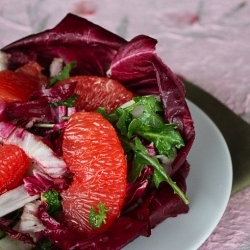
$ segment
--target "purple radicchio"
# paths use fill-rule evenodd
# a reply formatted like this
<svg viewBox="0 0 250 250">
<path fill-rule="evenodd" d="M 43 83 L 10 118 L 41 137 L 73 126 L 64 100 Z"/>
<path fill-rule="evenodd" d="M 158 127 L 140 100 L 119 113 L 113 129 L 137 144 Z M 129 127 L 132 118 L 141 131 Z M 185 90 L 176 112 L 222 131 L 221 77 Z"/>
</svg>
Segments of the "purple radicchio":
<svg viewBox="0 0 250 250">
<path fill-rule="evenodd" d="M 32 176 L 28 176 L 23 179 L 24 185 L 24 187 L 31 196 L 34 195 L 39 195 L 44 192 L 48 191 L 51 189 L 53 189 L 59 192 L 67 188 L 69 186 L 68 185 L 65 178 L 53 178 L 46 174 L 35 169 L 33 170 L 33 174 Z"/>
<path fill-rule="evenodd" d="M 66 164 L 63 159 L 62 159 L 55 154 L 53 150 L 44 143 L 42 141 L 40 138 L 22 128 L 16 126 L 10 123 L 4 122 L 0 122 L 0 141 L 7 144 L 13 144 L 18 146 L 24 150 L 26 154 L 38 164 L 43 170 L 46 173 L 50 176 L 56 178 L 62 177 L 66 173 L 68 169 Z"/>
</svg>

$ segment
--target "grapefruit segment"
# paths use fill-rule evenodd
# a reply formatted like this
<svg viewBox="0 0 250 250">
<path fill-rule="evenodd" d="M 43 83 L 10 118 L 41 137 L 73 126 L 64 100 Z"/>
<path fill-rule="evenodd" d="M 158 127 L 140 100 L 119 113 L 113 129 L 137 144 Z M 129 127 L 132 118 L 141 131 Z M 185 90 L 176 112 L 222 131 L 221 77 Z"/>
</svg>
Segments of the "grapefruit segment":
<svg viewBox="0 0 250 250">
<path fill-rule="evenodd" d="M 108 113 L 109 112 L 115 109 L 133 98 L 133 93 L 128 90 L 122 85 L 118 82 L 112 79 L 104 77 L 92 76 L 75 76 L 68 78 L 57 83 L 59 85 L 73 82 L 77 82 L 76 89 L 75 87 L 75 92 L 78 96 L 76 103 L 77 110 L 93 111 L 100 107 L 106 107 Z"/>
<path fill-rule="evenodd" d="M 24 174 L 28 168 L 30 164 L 30 160 L 29 158 L 22 149 L 15 145 L 9 145 L 3 144 L 5 145 L 0 145 L 0 194 L 1 194 L 18 186 Z"/>
<path fill-rule="evenodd" d="M 126 159 L 122 147 L 115 130 L 109 122 L 103 118 L 100 114 L 92 112 L 77 112 L 70 117 L 69 121 L 64 133 L 64 138 L 62 147 L 63 153 L 63 158 L 74 175 L 72 183 L 67 190 L 62 192 L 63 222 L 68 228 L 74 231 L 82 236 L 107 229 L 119 215 L 122 207 L 125 196 L 127 183 L 126 181 L 127 175 L 127 170 Z M 93 229 L 88 220 L 91 208 L 96 210 L 99 203 L 103 203 L 107 211 L 105 220 L 99 229 Z"/>
<path fill-rule="evenodd" d="M 31 63 L 26 64 L 15 71 L 7 70 L 0 71 L 0 102 L 14 102 L 19 101 L 21 102 L 29 100 L 33 92 L 39 90 L 43 88 L 47 85 L 47 78 L 41 73 L 42 67 L 38 63 L 34 62 L 29 62 Z"/>
</svg>

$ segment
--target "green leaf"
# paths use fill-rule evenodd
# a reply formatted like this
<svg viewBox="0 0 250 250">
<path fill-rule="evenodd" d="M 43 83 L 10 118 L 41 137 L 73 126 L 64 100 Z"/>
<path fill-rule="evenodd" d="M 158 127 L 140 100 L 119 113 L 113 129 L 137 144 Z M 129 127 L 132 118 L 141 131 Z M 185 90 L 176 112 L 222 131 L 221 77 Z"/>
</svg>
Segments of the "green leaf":
<svg viewBox="0 0 250 250">
<path fill-rule="evenodd" d="M 42 239 L 38 241 L 38 243 L 36 247 L 37 250 L 43 250 L 52 249 L 53 245 L 54 246 L 52 242 L 51 242 L 49 238 L 42 238 Z"/>
<path fill-rule="evenodd" d="M 91 207 L 89 215 L 89 217 L 88 221 L 93 229 L 98 228 L 99 228 L 104 224 L 102 223 L 106 223 L 106 218 L 107 218 L 106 214 L 109 210 L 110 209 L 106 208 L 104 203 L 103 202 L 99 202 L 96 209 L 93 207 Z"/>
<path fill-rule="evenodd" d="M 6 234 L 7 235 L 4 231 L 0 230 L 0 240 L 4 238 L 5 238 Z"/>
<path fill-rule="evenodd" d="M 160 101 L 159 101 L 153 96 L 136 96 L 138 97 L 134 97 L 133 100 L 135 103 L 126 108 L 125 109 L 130 112 L 131 112 L 138 106 L 142 106 L 147 113 L 149 113 L 153 114 L 163 110 L 162 106 Z"/>
<path fill-rule="evenodd" d="M 75 105 L 75 103 L 78 97 L 78 95 L 74 94 L 73 93 L 72 97 L 69 98 L 65 100 L 60 102 L 56 102 L 52 104 L 54 108 L 55 107 L 62 106 L 70 107 L 74 107 Z"/>
<path fill-rule="evenodd" d="M 183 200 L 185 204 L 188 204 L 189 202 L 186 196 L 183 192 L 178 186 L 168 175 L 156 157 L 150 157 L 147 151 L 147 150 L 138 138 L 135 138 L 135 142 L 131 141 L 124 137 L 120 137 L 120 140 L 134 151 L 135 155 L 138 155 L 133 159 L 137 161 L 133 166 L 137 166 L 141 167 L 143 165 L 148 165 L 153 167 L 154 169 L 153 180 L 156 187 L 160 186 L 159 185 L 162 181 L 166 181 L 172 188 L 175 194 L 177 194 Z M 131 173 L 129 178 L 135 178 L 136 173 Z M 137 169 L 133 169 L 133 167 L 131 171 L 134 171 L 138 173 L 140 171 Z"/>
<path fill-rule="evenodd" d="M 132 120 L 133 119 L 131 113 L 121 108 L 117 108 L 115 111 L 116 116 L 117 114 L 118 120 L 116 123 L 116 126 L 120 131 L 121 134 L 125 136 L 127 136 L 128 132 L 128 127 Z"/>
<path fill-rule="evenodd" d="M 164 119 L 157 113 L 162 111 L 161 103 L 153 96 L 143 96 L 141 97 L 137 97 L 133 98 L 134 103 L 126 108 L 119 108 L 114 111 L 116 115 L 118 120 L 116 126 L 120 131 L 121 134 L 127 136 L 128 138 L 132 137 L 136 130 L 140 130 L 140 128 L 144 126 L 149 125 L 153 127 L 157 127 L 164 124 Z M 132 117 L 136 114 L 136 115 L 140 117 Z M 140 109 L 141 113 L 137 114 Z"/>
<path fill-rule="evenodd" d="M 70 71 L 74 68 L 76 68 L 77 64 L 77 62 L 75 61 L 71 61 L 73 62 L 68 63 L 63 69 L 62 71 L 58 73 L 59 74 L 52 78 L 51 77 L 50 82 L 48 88 L 50 88 L 55 85 L 58 81 L 69 78 L 70 76 Z"/>
<path fill-rule="evenodd" d="M 134 176 L 138 173 L 137 178 L 140 174 L 138 167 L 138 165 L 141 169 L 139 170 L 141 171 L 143 166 L 148 165 L 154 167 L 154 173 L 153 178 L 155 186 L 158 188 L 160 182 L 165 181 L 163 180 L 168 181 L 169 178 L 166 173 L 164 169 L 156 157 L 150 157 L 147 150 L 140 140 L 141 139 L 135 138 L 135 149 L 134 166 L 137 166 L 137 169 L 133 169 L 130 171 L 134 172 L 135 170 Z"/>
<path fill-rule="evenodd" d="M 144 166 L 148 164 L 148 160 L 147 162 L 142 156 L 148 154 L 147 149 L 146 149 L 138 138 L 135 138 L 135 142 L 133 150 L 134 150 L 134 158 L 132 164 L 132 168 L 129 172 L 128 180 L 129 182 L 133 182 L 137 179 L 136 178 L 140 176 L 142 169 L 143 171 Z"/>
<path fill-rule="evenodd" d="M 48 191 L 41 194 L 41 200 L 46 202 L 48 205 L 48 213 L 51 214 L 61 209 L 61 198 L 59 194 L 56 190 L 52 189 Z"/>
<path fill-rule="evenodd" d="M 154 169 L 153 180 L 156 187 L 163 181 L 167 181 L 173 189 L 175 193 L 179 195 L 187 205 L 188 199 L 178 186 L 167 174 L 165 170 L 156 157 L 150 157 L 147 150 L 139 138 L 144 139 L 150 142 L 153 142 L 159 153 L 165 155 L 170 158 L 175 154 L 175 148 L 180 148 L 184 146 L 184 142 L 179 132 L 175 128 L 177 124 L 165 124 L 161 102 L 152 96 L 144 96 L 142 97 L 137 97 L 133 98 L 134 103 L 128 107 L 122 108 L 121 107 L 109 114 L 102 112 L 103 117 L 110 121 L 116 129 L 125 152 L 130 160 L 132 155 L 132 169 L 130 170 L 128 178 L 129 182 L 135 181 L 137 177 L 139 177 L 145 165 L 152 166 Z"/>
<path fill-rule="evenodd" d="M 103 117 L 104 118 L 109 121 L 109 122 L 113 124 L 113 123 L 117 121 L 117 117 L 115 113 L 108 113 L 106 112 L 106 108 L 104 107 L 100 107 L 98 108 L 93 112 L 95 112 L 100 113 Z"/>
<path fill-rule="evenodd" d="M 136 129 L 135 133 L 141 136 L 149 141 L 154 143 L 156 147 L 160 154 L 166 155 L 169 159 L 173 156 L 175 152 L 174 148 L 178 148 L 178 149 L 184 146 L 184 142 L 178 130 L 175 129 L 176 125 L 177 124 L 164 124 L 159 127 L 155 128 L 150 126 L 143 126 Z"/>
<path fill-rule="evenodd" d="M 158 112 L 162 112 L 162 108 L 161 104 L 155 97 L 151 96 L 144 96 L 142 97 L 136 97 L 133 99 L 135 103 L 127 108 L 125 108 L 125 110 L 131 113 L 131 112 L 135 111 L 135 109 L 139 107 L 143 110 L 142 114 L 138 117 L 133 119 L 130 124 L 128 128 L 128 138 L 129 138 L 134 134 L 135 130 L 139 129 L 140 127 L 149 125 L 150 126 L 154 127 L 158 127 L 165 123 L 164 119 L 162 117 Z"/>
</svg>

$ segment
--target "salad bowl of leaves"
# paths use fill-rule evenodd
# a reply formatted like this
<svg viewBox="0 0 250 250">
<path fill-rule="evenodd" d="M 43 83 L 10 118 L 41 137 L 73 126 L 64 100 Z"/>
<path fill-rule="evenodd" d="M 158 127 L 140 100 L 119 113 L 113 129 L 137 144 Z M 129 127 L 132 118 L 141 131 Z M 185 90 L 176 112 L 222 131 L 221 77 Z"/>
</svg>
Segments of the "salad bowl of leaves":
<svg viewBox="0 0 250 250">
<path fill-rule="evenodd" d="M 186 195 L 186 180 L 190 167 L 187 157 L 195 138 L 194 124 L 185 97 L 185 88 L 183 83 L 155 53 L 156 40 L 142 34 L 128 41 L 87 20 L 69 13 L 56 27 L 21 39 L 1 49 L 0 93 L 0 138 L 3 162 L 0 168 L 6 176 L 1 179 L 0 196 L 0 227 L 1 235 L 0 246 L 8 239 L 18 245 L 20 249 L 95 249 L 121 249 L 140 236 L 150 236 L 151 230 L 166 219 L 189 211 L 189 201 Z"/>
</svg>

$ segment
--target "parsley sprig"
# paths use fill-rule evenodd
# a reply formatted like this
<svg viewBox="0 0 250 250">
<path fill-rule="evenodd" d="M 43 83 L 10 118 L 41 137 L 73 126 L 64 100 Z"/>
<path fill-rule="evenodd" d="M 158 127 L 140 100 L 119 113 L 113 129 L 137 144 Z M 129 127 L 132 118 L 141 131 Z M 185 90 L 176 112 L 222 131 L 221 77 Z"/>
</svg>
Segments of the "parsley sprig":
<svg viewBox="0 0 250 250">
<path fill-rule="evenodd" d="M 88 221 L 93 229 L 99 228 L 104 224 L 102 223 L 106 223 L 106 219 L 107 217 L 106 215 L 109 210 L 110 209 L 106 208 L 104 203 L 103 202 L 99 202 L 97 206 L 97 208 L 95 208 L 92 206 L 90 210 Z"/>
</svg>

